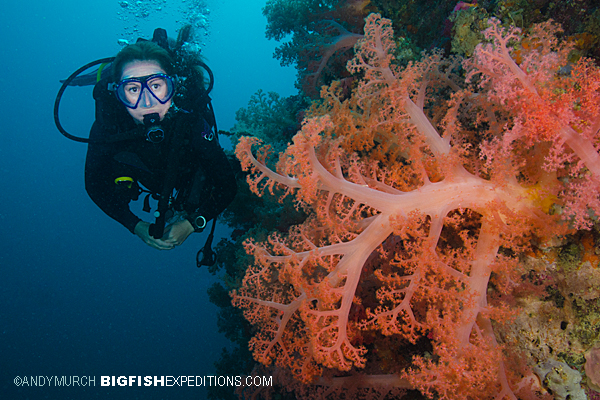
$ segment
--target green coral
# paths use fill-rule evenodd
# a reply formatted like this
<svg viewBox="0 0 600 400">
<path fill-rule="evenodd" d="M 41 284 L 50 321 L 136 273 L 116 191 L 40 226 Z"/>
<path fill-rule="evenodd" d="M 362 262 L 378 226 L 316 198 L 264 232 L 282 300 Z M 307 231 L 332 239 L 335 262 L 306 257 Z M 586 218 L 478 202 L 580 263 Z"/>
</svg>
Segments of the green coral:
<svg viewBox="0 0 600 400">
<path fill-rule="evenodd" d="M 397 36 L 395 39 L 396 44 L 396 48 L 395 55 L 396 63 L 399 67 L 403 67 L 407 66 L 409 62 L 413 61 L 417 61 L 421 57 L 419 48 L 417 47 L 411 39 L 407 37 Z"/>
<path fill-rule="evenodd" d="M 536 4 L 530 4 L 530 1 L 526 0 L 499 0 L 494 9 L 494 16 L 516 27 L 523 28 L 533 23 L 532 21 L 537 21 L 541 15 L 539 9 L 535 8 Z"/>
<path fill-rule="evenodd" d="M 266 38 L 273 39 L 279 41 L 289 35 L 293 35 L 300 31 L 308 29 L 309 25 L 321 16 L 335 9 L 338 4 L 344 0 L 296 0 L 292 1 L 286 0 L 268 0 L 263 10 L 263 14 L 267 19 Z"/>
<path fill-rule="evenodd" d="M 560 267 L 564 272 L 568 273 L 577 269 L 582 259 L 584 250 L 583 245 L 579 242 L 570 242 L 564 246 L 560 249 L 558 262 Z"/>
<path fill-rule="evenodd" d="M 585 56 L 600 59 L 600 6 L 597 0 L 571 0 L 565 1 L 543 0 L 532 2 L 528 0 L 501 0 L 495 3 L 491 2 L 488 11 L 492 16 L 497 17 L 507 24 L 512 24 L 525 30 L 529 29 L 531 25 L 545 21 L 552 20 L 560 25 L 564 31 L 564 37 L 575 43 L 578 57 Z"/>
<path fill-rule="evenodd" d="M 260 89 L 251 96 L 247 107 L 239 109 L 236 113 L 236 123 L 232 129 L 237 139 L 241 136 L 254 136 L 271 145 L 273 150 L 276 154 L 283 151 L 295 133 L 299 130 L 300 126 L 298 114 L 309 105 L 301 96 L 282 97 L 278 93 L 272 92 L 266 93 Z"/>
<path fill-rule="evenodd" d="M 590 300 L 586 300 L 576 297 L 573 300 L 573 306 L 575 314 L 578 320 L 574 328 L 574 333 L 584 345 L 589 347 L 599 340 L 600 340 L 600 302 L 598 298 Z"/>
<path fill-rule="evenodd" d="M 418 1 L 414 0 L 372 0 L 371 2 L 384 17 L 392 20 L 395 35 L 407 37 L 413 42 L 422 50 L 434 47 L 443 47 L 445 39 L 444 32 L 445 21 L 450 15 L 457 2 L 456 0 L 422 0 Z"/>
<path fill-rule="evenodd" d="M 558 285 L 556 289 L 569 305 L 571 318 L 568 322 L 572 327 L 573 340 L 579 342 L 585 347 L 589 347 L 600 338 L 600 270 L 586 259 L 586 255 L 596 255 L 596 245 L 600 237 L 599 228 L 597 224 L 591 232 L 579 232 L 568 237 L 569 241 L 560 248 L 557 261 L 558 273 Z M 585 239 L 595 247 L 586 251 L 583 243 Z M 581 361 L 583 356 L 579 355 L 570 355 Z"/>
<path fill-rule="evenodd" d="M 486 10 L 480 7 L 469 7 L 468 9 L 460 10 L 452 14 L 450 19 L 453 23 L 452 52 L 462 55 L 472 56 L 475 48 L 483 39 L 481 32 L 487 28 L 487 22 L 489 16 Z"/>
</svg>

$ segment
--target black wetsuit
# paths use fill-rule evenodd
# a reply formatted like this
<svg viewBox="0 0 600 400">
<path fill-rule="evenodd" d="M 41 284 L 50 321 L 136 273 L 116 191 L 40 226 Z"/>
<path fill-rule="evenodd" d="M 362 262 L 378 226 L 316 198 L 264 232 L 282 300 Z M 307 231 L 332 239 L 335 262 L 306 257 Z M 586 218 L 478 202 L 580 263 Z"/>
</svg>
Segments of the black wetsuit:
<svg viewBox="0 0 600 400">
<path fill-rule="evenodd" d="M 201 215 L 208 221 L 214 218 L 230 204 L 236 193 L 237 188 L 234 173 L 225 154 L 215 138 L 210 141 L 210 127 L 201 116 L 184 115 L 181 111 L 175 114 L 170 110 L 170 115 L 161 123 L 166 134 L 162 143 L 151 143 L 141 136 L 126 140 L 104 143 L 97 142 L 109 139 L 118 131 L 135 129 L 136 125 L 131 117 L 125 126 L 114 126 L 110 127 L 97 121 L 92 125 L 85 169 L 85 183 L 87 192 L 93 201 L 109 216 L 122 224 L 133 233 L 136 225 L 140 220 L 129 208 L 130 201 L 137 198 L 139 190 L 136 184 L 131 189 L 116 184 L 115 179 L 121 177 L 130 177 L 154 194 L 159 195 L 163 189 L 173 133 L 178 118 L 187 118 L 185 123 L 191 125 L 190 131 L 185 135 L 177 161 L 177 172 L 175 180 L 175 189 L 176 197 L 171 209 L 175 211 L 184 211 L 191 219 Z"/>
</svg>

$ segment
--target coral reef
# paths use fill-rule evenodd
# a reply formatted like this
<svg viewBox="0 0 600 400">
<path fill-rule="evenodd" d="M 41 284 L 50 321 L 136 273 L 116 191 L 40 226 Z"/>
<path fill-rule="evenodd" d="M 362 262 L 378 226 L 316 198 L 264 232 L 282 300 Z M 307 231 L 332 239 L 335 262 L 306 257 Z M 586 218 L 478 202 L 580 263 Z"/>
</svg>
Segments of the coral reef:
<svg viewBox="0 0 600 400">
<path fill-rule="evenodd" d="M 318 98 L 320 86 L 328 84 L 346 74 L 345 65 L 351 55 L 351 50 L 359 37 L 369 8 L 370 0 L 301 0 L 292 2 L 281 0 L 269 0 L 263 10 L 268 22 L 265 36 L 279 41 L 288 36 L 292 37 L 276 49 L 274 56 L 281 61 L 281 65 L 295 65 L 298 70 L 297 86 L 302 89 L 303 93 L 313 98 Z"/>
<path fill-rule="evenodd" d="M 586 57 L 569 64 L 573 41 L 560 40 L 560 30 L 550 22 L 531 27 L 527 35 L 492 18 L 471 58 L 446 58 L 436 51 L 401 69 L 396 63 L 396 46 L 390 21 L 372 13 L 366 21 L 364 37 L 358 41 L 347 70 L 358 77 L 358 86 L 345 94 L 336 82 L 322 91 L 323 104 L 315 106 L 273 169 L 266 150 L 255 156 L 256 138 L 241 138 L 236 150 L 252 191 L 260 196 L 266 191 L 286 202 L 292 199 L 308 216 L 303 223 L 266 237 L 248 235 L 243 245 L 253 258 L 238 289 L 232 291 L 233 301 L 254 328 L 249 348 L 258 362 L 276 367 L 282 381 L 299 396 L 304 387 L 335 387 L 350 375 L 365 396 L 414 388 L 431 399 L 548 398 L 548 388 L 532 370 L 554 351 L 527 353 L 508 325 L 522 317 L 522 310 L 555 310 L 539 302 L 569 298 L 569 307 L 589 307 L 596 298 L 598 269 L 584 248 L 553 269 L 550 262 L 524 263 L 526 256 L 537 259 L 558 240 L 593 226 L 600 209 L 600 156 L 596 149 L 600 136 L 600 70 Z M 588 335 L 588 342 L 578 337 L 582 349 L 598 339 Z M 325 398 L 324 392 L 312 391 L 306 397 Z"/>
<path fill-rule="evenodd" d="M 535 24 L 551 20 L 557 21 L 563 27 L 565 39 L 573 42 L 576 50 L 571 56 L 575 62 L 579 57 L 592 57 L 600 61 L 600 9 L 594 0 L 577 0 L 561 2 L 546 0 L 474 0 L 470 1 L 440 0 L 417 1 L 411 0 L 390 1 L 386 0 L 299 0 L 295 1 L 269 0 L 263 10 L 267 20 L 266 37 L 284 42 L 274 52 L 283 65 L 295 65 L 298 70 L 297 86 L 303 94 L 317 99 L 321 85 L 329 85 L 332 81 L 349 77 L 344 65 L 353 55 L 351 49 L 363 29 L 365 16 L 370 12 L 376 12 L 391 20 L 396 33 L 396 42 L 402 41 L 411 54 L 407 59 L 416 59 L 420 51 L 441 48 L 448 54 L 453 53 L 470 56 L 478 43 L 483 39 L 482 33 L 487 27 L 486 21 L 493 16 L 525 31 Z"/>
</svg>

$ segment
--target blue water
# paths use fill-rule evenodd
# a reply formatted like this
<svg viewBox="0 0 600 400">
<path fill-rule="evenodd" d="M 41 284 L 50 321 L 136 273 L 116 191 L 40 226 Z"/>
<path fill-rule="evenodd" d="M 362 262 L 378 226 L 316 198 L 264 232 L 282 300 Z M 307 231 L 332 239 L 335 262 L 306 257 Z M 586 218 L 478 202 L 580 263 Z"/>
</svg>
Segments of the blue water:
<svg viewBox="0 0 600 400">
<path fill-rule="evenodd" d="M 166 253 L 152 249 L 101 212 L 87 196 L 82 182 L 86 145 L 67 140 L 55 129 L 51 112 L 60 80 L 88 61 L 114 55 L 120 48 L 117 43 L 133 20 L 125 21 L 118 19 L 119 1 L 84 2 L 71 0 L 4 2 L 0 30 L 0 173 L 0 399 L 167 399 L 206 398 L 205 388 L 100 387 L 101 375 L 146 376 L 215 375 L 213 364 L 228 343 L 217 331 L 216 318 L 217 308 L 209 303 L 206 290 L 217 278 L 195 266 L 195 252 L 203 244 L 206 234 L 194 235 L 182 246 Z M 265 0 L 238 0 L 209 4 L 210 33 L 203 52 L 217 79 L 212 95 L 220 130 L 232 128 L 235 110 L 246 105 L 255 90 L 275 91 L 285 96 L 293 94 L 294 70 L 281 68 L 272 55 L 275 44 L 264 39 L 265 20 L 260 12 Z M 68 90 L 60 113 L 66 129 L 77 136 L 86 136 L 93 121 L 93 103 L 89 89 Z M 35 387 L 15 385 L 15 378 L 35 376 L 92 376 L 97 381 L 94 387 Z M 150 37 L 154 27 L 163 26 L 173 36 L 180 20 L 173 11 L 153 14 L 139 21 L 143 34 Z M 179 2 L 163 3 L 173 10 Z"/>
</svg>

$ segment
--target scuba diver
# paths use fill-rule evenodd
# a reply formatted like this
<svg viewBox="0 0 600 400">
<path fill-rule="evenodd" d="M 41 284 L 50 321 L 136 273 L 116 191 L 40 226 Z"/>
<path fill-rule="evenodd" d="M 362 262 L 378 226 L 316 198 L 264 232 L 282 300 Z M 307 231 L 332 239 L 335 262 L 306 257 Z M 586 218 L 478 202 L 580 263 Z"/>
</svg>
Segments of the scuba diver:
<svg viewBox="0 0 600 400">
<path fill-rule="evenodd" d="M 137 43 L 124 47 L 114 59 L 102 59 L 112 63 L 94 74 L 97 78 L 93 93 L 96 104 L 96 118 L 91 129 L 89 139 L 75 137 L 65 132 L 58 120 L 58 103 L 67 85 L 89 85 L 90 75 L 78 76 L 89 65 L 80 69 L 64 82 L 55 104 L 55 120 L 58 128 L 67 137 L 89 143 L 85 166 L 85 188 L 90 197 L 101 210 L 154 249 L 169 250 L 183 243 L 191 233 L 203 231 L 209 221 L 213 220 L 212 230 L 207 242 L 211 242 L 214 231 L 214 220 L 232 202 L 237 190 L 235 175 L 227 157 L 218 142 L 216 122 L 208 94 L 212 86 L 212 71 L 200 60 L 199 55 L 186 53 L 183 48 L 190 35 L 191 27 L 182 28 L 175 44 L 170 46 L 165 30 L 156 29 L 152 41 L 138 39 Z M 144 221 L 131 211 L 129 202 L 137 200 L 145 192 L 143 211 L 151 212 L 150 197 L 158 201 L 154 224 Z M 210 78 L 208 89 L 203 70 L 207 70 Z"/>
</svg>

